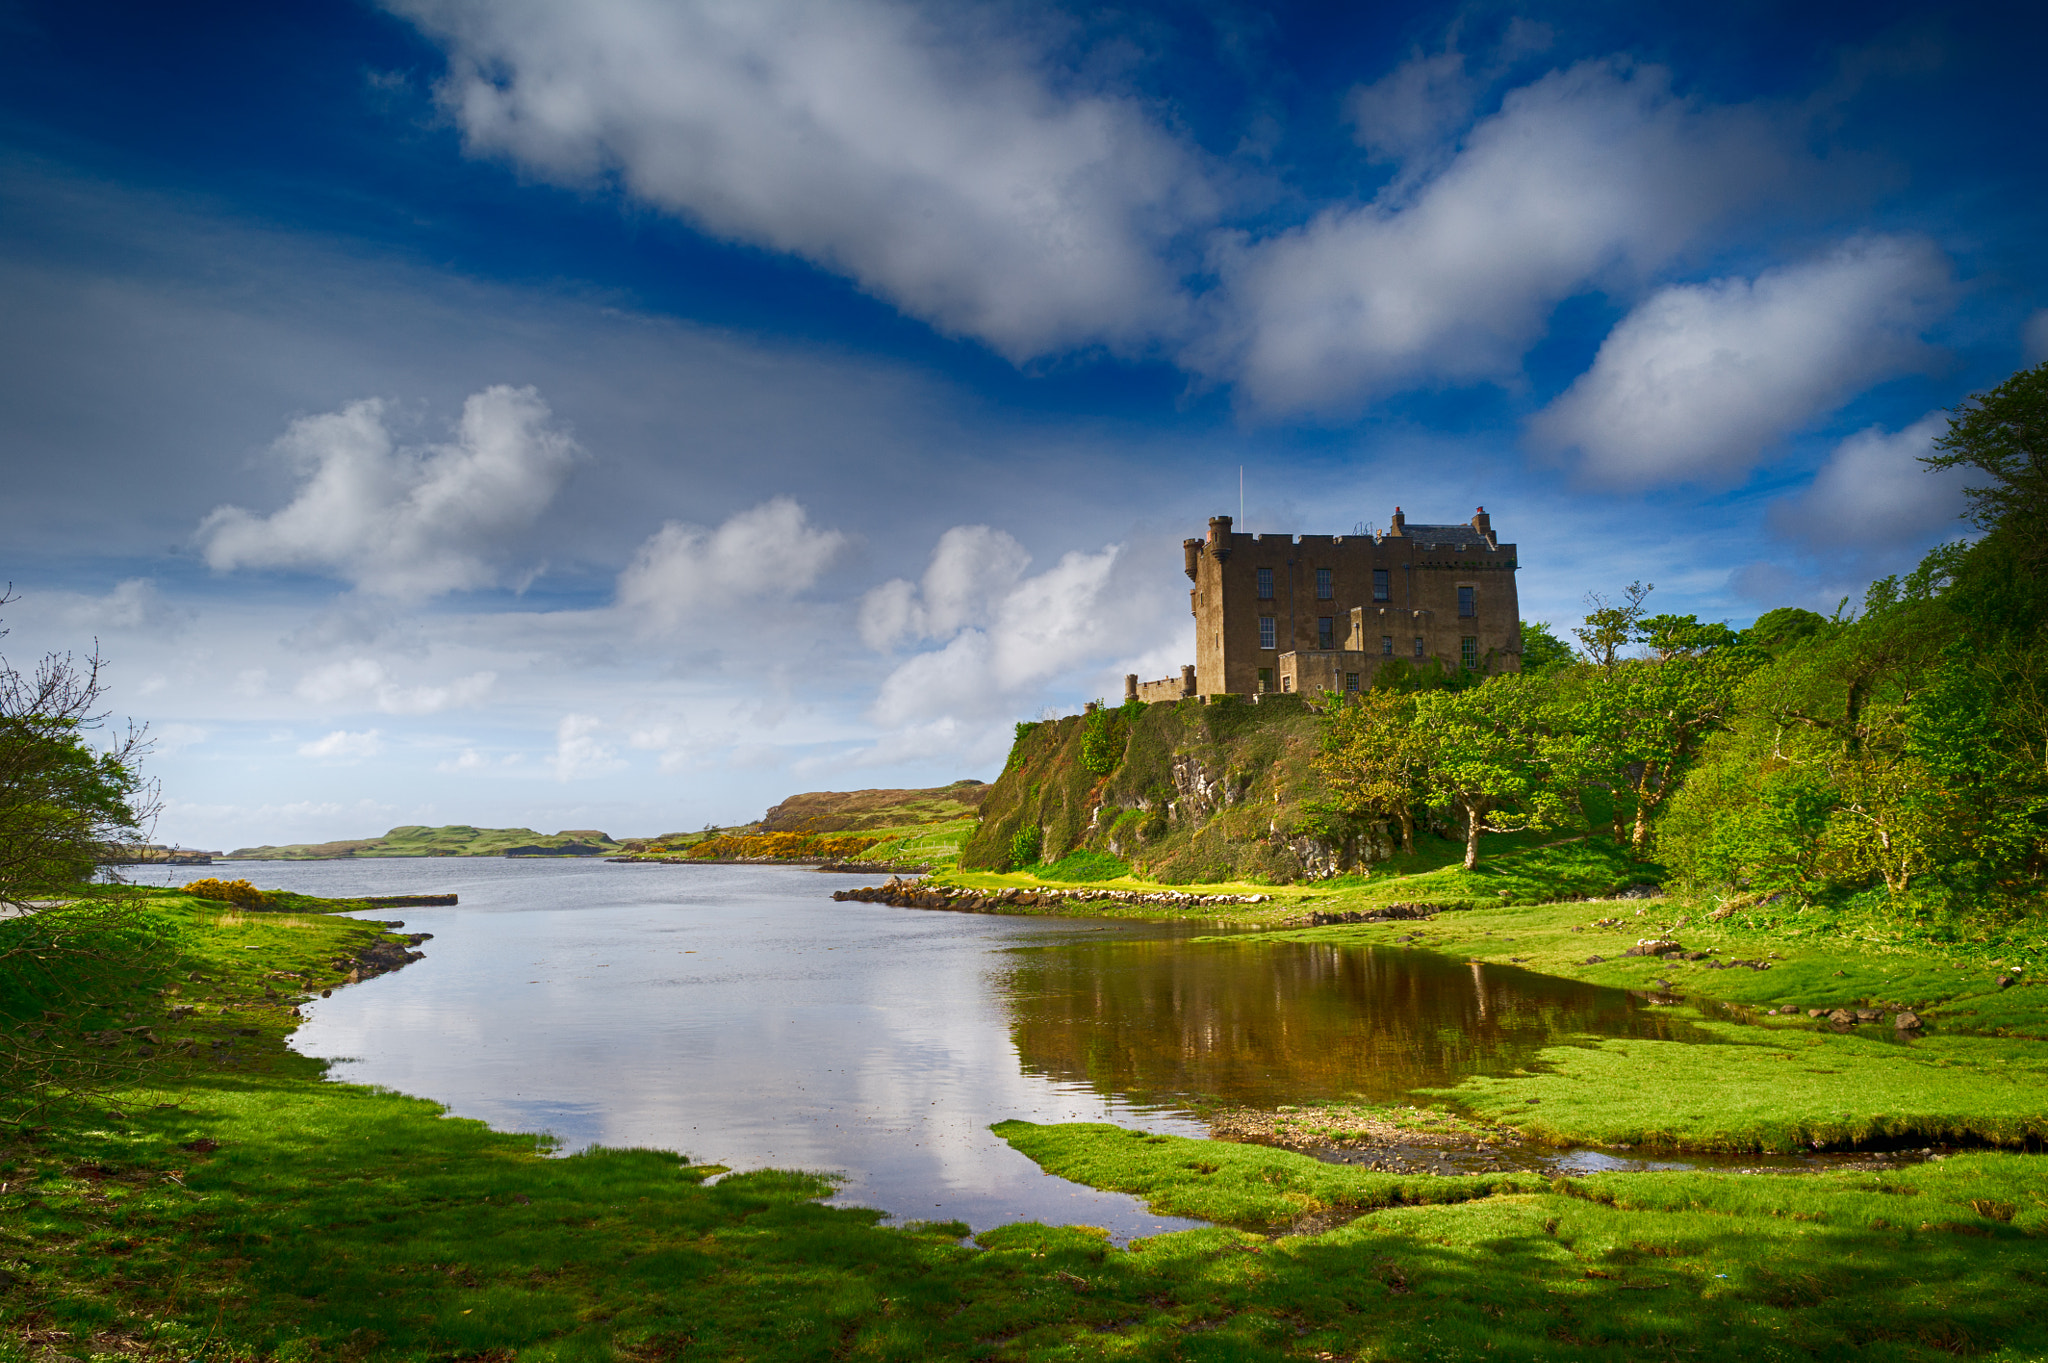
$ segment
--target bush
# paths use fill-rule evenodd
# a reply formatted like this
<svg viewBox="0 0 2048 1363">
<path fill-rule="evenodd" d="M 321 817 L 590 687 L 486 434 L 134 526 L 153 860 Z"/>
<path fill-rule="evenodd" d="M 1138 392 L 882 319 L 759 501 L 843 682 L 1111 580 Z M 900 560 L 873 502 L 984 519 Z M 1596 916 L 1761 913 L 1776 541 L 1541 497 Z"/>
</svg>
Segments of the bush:
<svg viewBox="0 0 2048 1363">
<path fill-rule="evenodd" d="M 1042 853 L 1042 832 L 1038 825 L 1033 824 L 1016 832 L 1011 838 L 1009 848 L 1009 862 L 1012 870 L 1038 864 Z"/>
<path fill-rule="evenodd" d="M 696 844 L 687 853 L 693 859 L 807 859 L 838 860 L 858 857 L 882 840 L 875 837 L 852 834 L 818 834 L 799 832 L 779 832 L 766 834 L 714 836 Z"/>
<path fill-rule="evenodd" d="M 1086 770 L 1098 776 L 1106 776 L 1114 771 L 1122 759 L 1128 736 L 1128 722 L 1123 710 L 1107 710 L 1098 702 L 1087 714 L 1081 746 L 1081 763 Z"/>
<path fill-rule="evenodd" d="M 227 903 L 246 909 L 259 910 L 268 906 L 270 901 L 266 895 L 245 878 L 231 881 L 210 877 L 189 883 L 182 887 L 184 892 L 200 898 Z"/>
</svg>

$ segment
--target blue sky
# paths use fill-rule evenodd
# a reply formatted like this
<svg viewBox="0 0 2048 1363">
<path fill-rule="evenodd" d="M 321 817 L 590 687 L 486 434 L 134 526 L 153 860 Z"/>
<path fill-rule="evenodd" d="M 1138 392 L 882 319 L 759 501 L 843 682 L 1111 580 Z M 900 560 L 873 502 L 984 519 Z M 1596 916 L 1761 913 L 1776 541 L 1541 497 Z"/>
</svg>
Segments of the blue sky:
<svg viewBox="0 0 2048 1363">
<path fill-rule="evenodd" d="M 1658 606 L 1740 623 L 1785 603 L 1824 608 L 1960 531 L 1958 486 L 1918 465 L 1948 406 L 2048 354 L 2039 9 L 2017 5 L 1119 5 L 459 0 L 170 6 L 0 3 L 0 541 L 11 660 L 100 641 L 115 711 L 153 724 L 167 839 L 211 847 L 366 835 L 408 821 L 659 832 L 751 817 L 788 792 L 993 776 L 1015 720 L 1073 707 L 1193 658 L 1176 542 L 1245 495 L 1248 529 L 1327 533 L 1488 511 L 1520 549 L 1523 613 L 1569 627 L 1585 593 L 1653 581 Z"/>
</svg>

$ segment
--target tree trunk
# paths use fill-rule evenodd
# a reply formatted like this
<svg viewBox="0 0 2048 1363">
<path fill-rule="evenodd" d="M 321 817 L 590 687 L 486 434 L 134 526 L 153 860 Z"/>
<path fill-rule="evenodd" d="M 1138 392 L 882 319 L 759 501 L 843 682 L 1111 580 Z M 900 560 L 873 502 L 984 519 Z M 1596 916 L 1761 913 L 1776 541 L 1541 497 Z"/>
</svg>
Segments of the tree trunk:
<svg viewBox="0 0 2048 1363">
<path fill-rule="evenodd" d="M 1465 807 L 1467 818 L 1466 841 L 1463 868 L 1468 871 L 1475 869 L 1478 861 L 1478 850 L 1481 825 L 1480 820 L 1480 807 L 1476 804 L 1468 803 Z"/>
<path fill-rule="evenodd" d="M 1415 851 L 1414 840 L 1415 819 L 1412 808 L 1404 807 L 1399 813 L 1397 818 L 1401 839 L 1401 849 L 1404 854 L 1412 855 Z"/>
</svg>

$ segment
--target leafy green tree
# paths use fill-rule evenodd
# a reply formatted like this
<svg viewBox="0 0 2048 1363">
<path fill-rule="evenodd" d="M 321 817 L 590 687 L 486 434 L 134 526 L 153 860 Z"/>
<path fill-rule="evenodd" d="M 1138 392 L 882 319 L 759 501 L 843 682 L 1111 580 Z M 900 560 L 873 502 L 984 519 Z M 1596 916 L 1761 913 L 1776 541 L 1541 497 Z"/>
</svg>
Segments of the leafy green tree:
<svg viewBox="0 0 2048 1363">
<path fill-rule="evenodd" d="M 1415 805 L 1419 799 L 1427 744 L 1415 723 L 1415 701 L 1412 695 L 1376 688 L 1333 710 L 1326 724 L 1323 749 L 1315 763 L 1342 813 L 1354 817 L 1387 821 L 1399 830 L 1403 852 L 1414 852 Z"/>
<path fill-rule="evenodd" d="M 1714 650 L 1736 647 L 1743 642 L 1743 636 L 1724 623 L 1702 623 L 1693 615 L 1666 614 L 1645 618 L 1638 623 L 1634 639 L 1648 648 L 1651 659 L 1663 661 L 1679 657 L 1698 657 Z"/>
<path fill-rule="evenodd" d="M 139 761 L 147 747 L 145 733 L 133 729 L 104 748 L 93 747 L 86 736 L 104 726 L 102 660 L 95 654 L 82 660 L 66 653 L 46 656 L 27 674 L 0 658 L 0 901 L 14 902 L 89 882 L 111 844 L 140 837 L 155 813 L 154 789 L 138 774 Z M 0 591 L 0 606 L 15 598 Z"/>
<path fill-rule="evenodd" d="M 2034 572 L 2048 565 L 2048 531 L 2041 514 L 2048 501 L 2048 361 L 2013 375 L 1998 387 L 1973 396 L 1953 410 L 1949 429 L 1933 443 L 1936 453 L 1922 460 L 1933 470 L 1972 468 L 1986 476 L 1965 490 L 1970 518 L 1985 531 L 2011 539 L 2023 567 Z"/>
<path fill-rule="evenodd" d="M 1552 827 L 1563 821 L 1567 810 L 1560 785 L 1552 779 L 1541 729 L 1547 694 L 1543 679 L 1508 673 L 1466 690 L 1424 692 L 1415 698 L 1414 726 L 1424 739 L 1421 791 L 1429 803 L 1454 810 L 1465 827 L 1465 869 L 1477 867 L 1480 834 Z"/>
<path fill-rule="evenodd" d="M 1794 607 L 1780 607 L 1762 614 L 1744 634 L 1747 641 L 1756 646 L 1775 651 L 1791 647 L 1825 632 L 1830 627 L 1827 618 L 1813 611 Z"/>
<path fill-rule="evenodd" d="M 1577 659 L 1571 647 L 1556 636 L 1547 623 L 1523 620 L 1521 624 L 1521 671 L 1533 675 L 1540 675 L 1573 665 Z"/>
<path fill-rule="evenodd" d="M 1645 600 L 1655 586 L 1636 581 L 1625 589 L 1622 602 L 1618 605 L 1600 593 L 1588 593 L 1585 599 L 1587 610 L 1582 625 L 1573 631 L 1585 660 L 1599 666 L 1612 667 L 1619 660 L 1622 650 L 1637 639 L 1639 625 L 1646 613 Z"/>
</svg>

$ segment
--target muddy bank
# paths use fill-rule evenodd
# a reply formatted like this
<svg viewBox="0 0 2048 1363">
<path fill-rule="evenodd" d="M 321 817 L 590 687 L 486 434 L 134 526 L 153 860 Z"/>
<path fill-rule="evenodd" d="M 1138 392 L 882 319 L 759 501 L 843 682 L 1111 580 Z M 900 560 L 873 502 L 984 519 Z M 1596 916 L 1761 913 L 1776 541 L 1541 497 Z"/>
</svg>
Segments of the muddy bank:
<svg viewBox="0 0 2048 1363">
<path fill-rule="evenodd" d="M 1709 1170 L 1740 1173 L 1804 1173 L 1847 1170 L 1879 1171 L 1947 1156 L 1948 1146 L 1892 1151 L 1817 1152 L 1794 1155 L 1712 1155 L 1633 1148 L 1561 1147 L 1527 1140 L 1512 1128 L 1476 1122 L 1437 1110 L 1334 1105 L 1327 1107 L 1221 1110 L 1208 1118 L 1213 1139 L 1287 1149 L 1323 1161 L 1392 1173 L 1460 1175 L 1521 1171 L 1567 1174 Z"/>
<path fill-rule="evenodd" d="M 377 940 L 363 947 L 352 956 L 338 956 L 330 964 L 343 975 L 342 983 L 355 983 L 394 971 L 423 958 L 425 953 L 414 949 L 432 938 L 432 933 L 405 934 L 402 941 Z M 405 927 L 404 921 L 384 921 L 378 925 L 394 931 Z"/>
<path fill-rule="evenodd" d="M 1270 903 L 1271 895 L 1204 895 L 1171 891 L 1139 891 L 1096 889 L 1086 887 L 1057 889 L 1012 887 L 990 890 L 902 881 L 893 878 L 882 886 L 864 887 L 834 892 L 833 900 L 888 904 L 896 907 L 996 913 L 1103 903 L 1171 909 L 1189 909 Z"/>
</svg>

